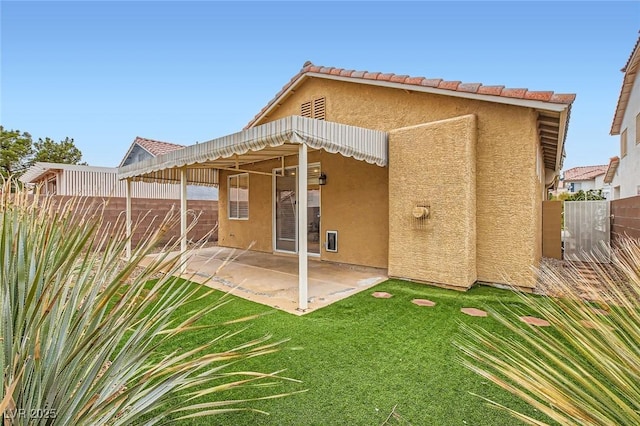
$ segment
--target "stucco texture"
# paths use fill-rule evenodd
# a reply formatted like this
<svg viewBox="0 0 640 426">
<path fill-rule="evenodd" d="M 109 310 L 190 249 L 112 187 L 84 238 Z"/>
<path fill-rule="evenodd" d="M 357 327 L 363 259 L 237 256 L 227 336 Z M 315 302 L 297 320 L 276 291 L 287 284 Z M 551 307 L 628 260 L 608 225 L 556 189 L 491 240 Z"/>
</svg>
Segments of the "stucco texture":
<svg viewBox="0 0 640 426">
<path fill-rule="evenodd" d="M 477 278 L 476 259 L 476 118 L 472 115 L 390 131 L 389 139 L 389 192 L 392 196 L 389 202 L 389 276 L 429 282 L 456 288 L 466 289 L 475 283 Z M 429 206 L 429 217 L 415 220 L 411 210 L 421 202 Z"/>
<path fill-rule="evenodd" d="M 309 78 L 275 110 L 261 120 L 258 124 L 300 113 L 300 105 L 305 101 L 319 97 L 326 96 L 326 120 L 390 132 L 396 129 L 429 123 L 467 115 L 475 115 L 477 123 L 476 168 L 476 265 L 478 281 L 503 284 L 510 283 L 522 287 L 534 287 L 535 281 L 531 267 L 539 261 L 541 254 L 541 206 L 542 196 L 541 179 L 537 172 L 538 143 L 536 125 L 537 114 L 533 109 L 503 104 L 388 88 L 356 83 L 315 78 Z M 323 214 L 338 206 L 326 205 L 323 200 Z M 361 247 L 375 243 L 363 238 Z M 380 209 L 375 212 L 382 217 L 389 214 Z M 348 170 L 343 170 L 344 179 L 350 179 Z M 363 182 L 358 186 L 363 189 L 368 185 Z M 369 227 L 368 233 L 379 231 Z M 459 167 L 455 162 L 448 167 Z"/>
<path fill-rule="evenodd" d="M 328 183 L 320 187 L 321 211 L 321 241 L 323 241 L 327 230 L 338 230 L 338 253 L 328 252 L 321 246 L 320 253 L 321 260 L 350 264 L 383 268 L 387 267 L 388 251 L 388 169 L 323 151 L 313 151 L 308 154 L 308 163 L 320 163 L 321 170 L 326 174 Z M 227 177 L 235 172 L 221 171 L 220 176 L 219 207 L 219 223 L 218 238 L 221 246 L 245 249 L 251 247 L 254 251 L 273 252 L 273 177 L 255 174 L 249 175 L 249 220 L 233 220 L 228 218 L 228 202 Z M 250 170 L 269 172 L 281 166 L 280 160 L 270 160 L 243 167 Z M 285 157 L 285 167 L 297 165 L 298 160 L 296 155 Z"/>
</svg>

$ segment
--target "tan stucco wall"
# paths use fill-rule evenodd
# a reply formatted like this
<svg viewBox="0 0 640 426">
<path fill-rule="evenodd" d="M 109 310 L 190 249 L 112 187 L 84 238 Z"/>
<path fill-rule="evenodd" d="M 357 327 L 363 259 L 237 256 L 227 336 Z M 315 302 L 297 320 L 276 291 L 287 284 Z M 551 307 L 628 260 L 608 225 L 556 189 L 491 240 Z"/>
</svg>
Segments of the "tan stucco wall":
<svg viewBox="0 0 640 426">
<path fill-rule="evenodd" d="M 511 108 L 505 117 L 495 116 L 496 123 L 486 126 L 479 121 L 479 131 L 477 157 L 477 178 L 478 280 L 496 283 L 509 283 L 523 287 L 535 287 L 535 278 L 531 267 L 538 264 L 541 257 L 541 243 L 542 193 L 541 184 L 536 172 L 537 135 L 536 130 L 536 115 L 534 111 L 522 108 Z"/>
<path fill-rule="evenodd" d="M 477 272 L 479 281 L 491 283 L 505 283 L 509 281 L 523 287 L 534 287 L 534 279 L 530 265 L 539 263 L 541 252 L 541 212 L 542 190 L 536 171 L 536 161 L 538 146 L 536 128 L 536 112 L 530 108 L 373 86 L 315 78 L 311 78 L 300 86 L 284 103 L 258 124 L 292 115 L 298 115 L 301 102 L 317 97 L 326 96 L 326 120 L 386 131 L 472 114 L 477 115 L 477 172 L 476 177 L 477 199 Z"/>
<path fill-rule="evenodd" d="M 389 202 L 389 276 L 436 283 L 465 289 L 474 284 L 477 278 L 476 256 L 476 118 L 473 114 L 462 117 L 390 131 L 389 137 L 389 193 L 393 195 Z M 414 220 L 412 210 L 421 200 L 429 207 L 430 211 L 428 219 Z"/>
<path fill-rule="evenodd" d="M 272 252 L 272 215 L 273 209 L 272 200 L 273 188 L 271 176 L 249 174 L 249 218 L 245 220 L 228 219 L 228 176 L 236 174 L 236 172 L 220 171 L 219 204 L 219 219 L 218 242 L 221 246 L 245 249 L 250 248 L 254 250 L 266 252 Z M 280 161 L 266 161 L 245 168 L 263 172 L 271 172 L 273 168 L 280 167 Z M 286 157 L 285 166 L 292 166 L 298 162 L 293 157 Z M 313 153 L 309 157 L 310 161 L 316 161 Z"/>
<path fill-rule="evenodd" d="M 386 268 L 388 255 L 388 169 L 323 151 L 309 152 L 308 163 L 320 162 L 321 169 L 327 176 L 328 183 L 321 187 L 321 241 L 325 240 L 326 230 L 338 230 L 338 253 L 326 252 L 322 246 L 320 251 L 321 259 L 335 262 Z M 273 192 L 272 177 L 253 174 L 249 176 L 249 220 L 228 220 L 227 187 L 227 177 L 236 172 L 220 172 L 219 208 L 219 226 L 218 237 L 220 246 L 247 248 L 253 242 L 252 249 L 267 252 L 273 252 L 272 232 L 273 222 Z M 280 161 L 266 161 L 242 168 L 268 172 L 280 167 Z M 297 165 L 297 155 L 285 157 L 285 166 Z"/>
</svg>

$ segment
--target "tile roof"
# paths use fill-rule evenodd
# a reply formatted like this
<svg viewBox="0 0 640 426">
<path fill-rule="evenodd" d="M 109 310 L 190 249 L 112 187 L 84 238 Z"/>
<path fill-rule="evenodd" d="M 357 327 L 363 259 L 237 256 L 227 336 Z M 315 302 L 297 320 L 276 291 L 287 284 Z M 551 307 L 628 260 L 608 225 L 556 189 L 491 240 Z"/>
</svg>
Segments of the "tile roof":
<svg viewBox="0 0 640 426">
<path fill-rule="evenodd" d="M 640 67 L 640 35 L 625 65 L 621 70 L 624 74 L 623 81 L 614 115 L 610 135 L 620 135 L 622 122 L 633 86 Z"/>
<path fill-rule="evenodd" d="M 133 143 L 139 145 L 150 153 L 154 156 L 165 154 L 186 147 L 183 145 L 177 144 L 144 138 L 137 136 Z"/>
<path fill-rule="evenodd" d="M 353 79 L 374 81 L 374 80 L 392 83 L 396 83 L 408 86 L 426 87 L 454 92 L 493 96 L 501 98 L 507 98 L 538 101 L 550 103 L 571 105 L 575 98 L 576 94 L 557 94 L 552 91 L 533 91 L 523 88 L 506 88 L 502 86 L 485 86 L 480 83 L 463 83 L 459 81 L 448 81 L 438 78 L 412 77 L 407 75 L 398 75 L 391 73 L 386 73 L 350 70 L 341 68 L 318 66 L 307 60 L 302 68 L 248 124 L 247 128 L 255 124 L 267 111 L 271 109 L 281 96 L 289 90 L 302 78 L 308 74 L 334 76 Z"/>
<path fill-rule="evenodd" d="M 606 173 L 608 165 L 596 165 L 592 166 L 584 166 L 576 167 L 569 169 L 564 172 L 564 181 L 592 180 L 596 177 Z"/>
</svg>

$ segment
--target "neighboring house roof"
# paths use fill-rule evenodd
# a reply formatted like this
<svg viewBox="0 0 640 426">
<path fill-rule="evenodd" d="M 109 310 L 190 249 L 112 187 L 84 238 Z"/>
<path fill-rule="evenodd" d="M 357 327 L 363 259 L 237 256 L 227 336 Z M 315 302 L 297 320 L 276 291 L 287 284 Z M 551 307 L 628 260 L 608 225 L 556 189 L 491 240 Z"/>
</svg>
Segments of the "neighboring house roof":
<svg viewBox="0 0 640 426">
<path fill-rule="evenodd" d="M 149 139 L 146 138 L 136 137 L 134 143 L 136 143 L 146 150 L 151 154 L 155 156 L 164 154 L 186 147 L 183 145 Z"/>
<path fill-rule="evenodd" d="M 610 133 L 612 135 L 620 135 L 622 122 L 629 100 L 630 95 L 640 68 L 640 35 L 627 62 L 621 70 L 624 74 L 623 81 L 616 109 L 614 116 Z"/>
<path fill-rule="evenodd" d="M 610 184 L 613 180 L 619 164 L 621 159 L 617 156 L 615 156 L 611 158 L 608 166 L 606 172 L 604 179 L 604 183 Z"/>
<path fill-rule="evenodd" d="M 593 166 L 584 166 L 576 167 L 569 169 L 564 172 L 564 181 L 574 181 L 591 180 L 596 178 L 596 177 L 606 173 L 608 165 L 597 165 Z"/>
<path fill-rule="evenodd" d="M 150 154 L 154 157 L 168 153 L 186 147 L 183 145 L 149 139 L 137 136 L 133 142 L 120 163 L 119 167 L 122 167 L 124 163 L 136 145 L 139 146 Z"/>
<path fill-rule="evenodd" d="M 401 89 L 515 105 L 538 109 L 539 119 L 539 137 L 544 149 L 545 167 L 560 171 L 564 157 L 564 144 L 569 118 L 571 104 L 575 100 L 576 94 L 557 94 L 552 91 L 533 91 L 523 88 L 506 88 L 502 86 L 485 86 L 480 83 L 463 83 L 459 81 L 447 81 L 437 78 L 414 77 L 389 73 L 358 71 L 339 68 L 317 66 L 307 60 L 303 67 L 245 127 L 245 129 L 252 127 L 278 107 L 307 78 L 319 78 L 397 88 Z"/>
<path fill-rule="evenodd" d="M 19 178 L 23 183 L 36 183 L 44 176 L 51 172 L 64 171 L 88 171 L 92 172 L 115 173 L 117 172 L 117 168 L 105 167 L 100 167 L 84 165 L 75 165 L 58 163 L 40 162 L 36 162 L 25 171 Z"/>
</svg>

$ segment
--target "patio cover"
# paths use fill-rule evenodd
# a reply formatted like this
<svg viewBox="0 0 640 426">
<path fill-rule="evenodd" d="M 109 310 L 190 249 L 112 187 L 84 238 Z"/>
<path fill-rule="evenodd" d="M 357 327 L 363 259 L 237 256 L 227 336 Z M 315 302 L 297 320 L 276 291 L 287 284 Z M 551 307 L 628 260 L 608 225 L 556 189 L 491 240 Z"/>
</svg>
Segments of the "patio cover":
<svg viewBox="0 0 640 426">
<path fill-rule="evenodd" d="M 266 124 L 247 129 L 243 131 L 194 145 L 120 168 L 118 174 L 119 179 L 126 179 L 150 182 L 181 183 L 181 169 L 187 168 L 187 183 L 192 184 L 214 186 L 218 186 L 218 174 L 216 169 L 234 168 L 244 164 L 295 154 L 299 151 L 296 145 L 304 144 L 313 149 L 319 149 L 385 167 L 387 163 L 387 136 L 386 132 L 296 116 L 290 116 Z"/>
<path fill-rule="evenodd" d="M 175 182 L 181 185 L 181 253 L 182 271 L 186 273 L 187 221 L 187 210 L 186 189 L 188 184 L 217 186 L 219 170 L 240 170 L 241 165 L 297 154 L 299 168 L 306 171 L 308 163 L 308 149 L 319 149 L 385 167 L 388 160 L 388 141 L 386 132 L 296 116 L 290 116 L 275 121 L 203 143 L 190 146 L 153 158 L 119 168 L 117 178 L 127 180 L 127 235 L 131 236 L 131 183 L 134 179 L 149 182 Z M 299 197 L 296 206 L 297 225 L 300 233 L 298 241 L 298 309 L 306 312 L 308 305 L 307 197 Z M 307 188 L 307 173 L 297 173 L 297 184 L 299 188 Z M 131 243 L 129 239 L 126 249 L 126 256 L 131 257 Z"/>
</svg>

